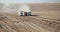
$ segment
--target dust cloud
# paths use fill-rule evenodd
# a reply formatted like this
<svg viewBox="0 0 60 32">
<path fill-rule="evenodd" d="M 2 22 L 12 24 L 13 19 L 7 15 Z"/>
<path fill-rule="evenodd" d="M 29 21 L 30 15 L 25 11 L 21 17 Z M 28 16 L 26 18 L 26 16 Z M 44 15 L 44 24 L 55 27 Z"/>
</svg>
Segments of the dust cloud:
<svg viewBox="0 0 60 32">
<path fill-rule="evenodd" d="M 17 13 L 21 11 L 21 10 L 28 11 L 26 12 L 30 11 L 30 8 L 28 4 L 18 4 L 14 3 L 16 4 L 6 3 L 0 3 L 0 9 L 1 7 L 0 12 L 1 13 Z"/>
<path fill-rule="evenodd" d="M 13 4 L 9 4 L 3 3 L 5 4 L 0 4 L 0 9 L 1 7 L 0 12 L 1 13 L 16 13 L 19 7 L 17 6 L 19 5 Z"/>
</svg>

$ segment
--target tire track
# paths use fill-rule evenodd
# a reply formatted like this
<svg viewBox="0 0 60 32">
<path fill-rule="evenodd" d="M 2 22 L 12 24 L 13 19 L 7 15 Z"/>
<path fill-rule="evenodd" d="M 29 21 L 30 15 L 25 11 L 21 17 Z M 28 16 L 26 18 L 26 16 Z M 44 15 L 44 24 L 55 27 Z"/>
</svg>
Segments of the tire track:
<svg viewBox="0 0 60 32">
<path fill-rule="evenodd" d="M 18 22 L 20 21 L 14 18 L 11 18 L 11 16 L 7 16 L 9 20 L 12 20 L 13 21 L 13 25 L 16 21 Z M 27 30 L 26 29 L 21 27 L 20 30 L 21 28 L 25 31 L 29 31 Z M 0 20 L 5 21 L 3 19 Z M 11 30 L 13 30 L 12 28 Z M 15 30 L 14 29 L 14 31 L 15 31 Z"/>
<path fill-rule="evenodd" d="M 17 26 L 21 26 L 24 27 L 24 30 L 26 28 L 26 29 L 29 29 L 27 31 L 30 31 L 32 29 L 32 30 L 37 30 L 38 32 L 54 32 L 57 31 L 58 32 L 56 29 L 53 29 L 53 28 L 51 29 L 51 27 L 48 27 L 48 26 L 41 26 L 47 24 L 43 22 L 48 21 L 48 22 L 55 22 L 55 20 L 49 20 L 49 19 L 45 19 L 45 18 L 38 18 L 38 17 L 28 16 L 28 17 L 23 17 L 22 19 L 19 17 L 19 19 L 18 20 L 14 18 L 11 18 L 11 16 L 7 16 L 11 20 L 13 21 L 13 24 L 17 25 Z M 37 20 L 35 22 L 39 23 L 39 20 L 41 25 L 39 26 L 36 24 L 34 23 L 26 21 L 27 19 L 33 19 L 33 20 Z M 42 22 L 43 24 L 41 24 Z M 26 19 L 26 18 L 28 18 Z M 51 30 L 49 31 L 49 30 Z M 19 20 L 20 19 L 20 20 Z M 30 20 L 29 21 L 30 21 Z M 32 20 L 31 20 L 32 21 Z M 57 22 L 57 21 L 56 21 Z M 59 22 L 59 21 L 58 21 Z M 30 30 L 29 30 L 30 29 Z M 55 30 L 55 31 L 54 30 Z"/>
<path fill-rule="evenodd" d="M 38 17 L 29 16 L 32 18 L 39 19 L 40 20 L 41 19 L 49 21 L 49 20 L 54 21 L 55 21 L 58 22 L 56 21 L 60 22 L 60 21 L 59 21 L 55 19 L 46 18 L 42 17 L 40 17 L 36 16 Z"/>
<path fill-rule="evenodd" d="M 1 24 L 5 30 L 8 30 L 10 32 L 17 32 L 13 30 L 9 27 L 9 26 L 4 23 L 1 23 Z"/>
<path fill-rule="evenodd" d="M 56 27 L 49 27 L 49 26 L 41 26 L 44 27 L 45 29 L 51 30 L 51 31 L 57 31 L 57 32 L 60 31 L 59 27 L 60 28 L 60 25 L 57 25 L 60 24 L 60 21 L 52 20 L 51 19 L 45 19 L 45 18 L 42 18 L 42 19 L 37 17 L 33 17 L 33 16 L 28 16 L 34 19 L 37 19 L 39 21 L 44 24 L 43 25 L 46 25 L 46 24 L 49 25 L 51 22 L 53 25 L 50 26 L 54 26 L 55 25 Z M 48 23 L 45 23 L 45 22 L 48 22 Z M 56 27 L 58 27 L 57 29 Z M 56 23 L 56 24 L 53 24 Z M 48 23 L 49 23 L 49 24 Z M 59 29 L 59 30 L 58 29 Z"/>
<path fill-rule="evenodd" d="M 30 23 L 30 22 L 26 22 L 25 20 L 27 19 L 21 19 L 21 20 L 24 20 L 23 22 L 21 22 L 21 23 L 19 22 L 21 26 L 26 27 L 28 26 L 29 27 L 33 28 L 34 30 L 38 30 L 38 31 L 41 30 L 43 28 L 43 30 L 47 30 L 42 27 L 38 26 L 35 23 L 32 23 L 32 22 Z M 19 26 L 18 23 L 17 24 Z M 40 27 L 40 28 L 37 27 Z M 25 18 L 25 17 L 24 17 Z M 27 18 L 27 17 L 26 18 Z M 28 17 L 29 18 L 29 17 Z M 30 18 L 31 18 L 31 17 Z M 36 22 L 36 21 L 35 22 Z M 16 23 L 15 23 L 16 24 Z M 25 26 L 24 26 L 25 25 Z M 41 29 L 40 28 L 41 28 Z M 42 32 L 42 31 L 41 32 Z"/>
<path fill-rule="evenodd" d="M 36 24 L 37 25 L 36 23 L 39 23 L 40 25 L 39 26 L 50 31 L 54 31 L 55 32 L 57 31 L 57 29 L 48 26 L 46 26 L 50 24 L 45 23 L 47 21 L 48 22 L 51 22 L 47 20 L 44 20 L 36 17 L 31 17 L 29 16 L 29 17 L 24 17 L 25 19 L 24 20 L 26 20 L 26 18 L 28 19 L 29 18 L 30 20 L 29 21 L 31 21 L 31 19 L 34 19 L 35 21 L 34 22 L 37 22 L 33 24 Z M 37 19 L 36 19 L 37 18 Z M 25 22 L 25 21 L 24 21 Z M 27 21 L 28 22 L 28 21 Z M 52 22 L 52 21 L 51 21 Z M 32 23 L 32 22 L 31 23 Z M 47 24 L 47 25 L 46 25 Z"/>
<path fill-rule="evenodd" d="M 5 17 L 1 18 L 0 19 L 1 25 L 2 25 L 4 29 L 8 30 L 10 32 L 16 32 L 16 31 L 12 29 L 5 23 L 4 24 L 5 20 L 2 19 Z"/>
<path fill-rule="evenodd" d="M 42 31 L 40 32 L 44 31 L 47 32 L 47 30 L 43 29 L 45 28 L 39 27 L 35 24 L 34 23 L 22 22 L 17 22 L 19 21 L 15 22 L 14 24 L 19 26 L 20 25 L 26 28 L 27 26 L 29 30 L 31 28 L 38 31 Z M 15 20 L 17 19 L 14 18 L 9 18 Z M 23 19 L 19 20 L 22 21 L 22 20 Z"/>
<path fill-rule="evenodd" d="M 6 25 L 0 22 L 0 24 L 3 28 L 4 29 L 10 32 L 12 32 L 12 31 L 8 29 Z"/>
<path fill-rule="evenodd" d="M 49 31 L 41 27 L 40 27 L 33 23 L 23 22 L 18 22 L 20 23 L 14 23 L 19 26 L 20 26 L 20 25 L 28 29 L 32 29 L 31 28 L 40 32 L 49 32 Z"/>
</svg>

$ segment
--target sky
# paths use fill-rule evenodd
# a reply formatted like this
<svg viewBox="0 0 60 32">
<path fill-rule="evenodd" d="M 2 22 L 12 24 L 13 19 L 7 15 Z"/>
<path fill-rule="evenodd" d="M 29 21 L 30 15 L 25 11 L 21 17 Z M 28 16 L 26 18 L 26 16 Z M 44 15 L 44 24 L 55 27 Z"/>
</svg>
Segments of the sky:
<svg viewBox="0 0 60 32">
<path fill-rule="evenodd" d="M 36 3 L 41 2 L 60 2 L 60 0 L 0 0 L 0 3 L 35 3 L 38 2 Z"/>
</svg>

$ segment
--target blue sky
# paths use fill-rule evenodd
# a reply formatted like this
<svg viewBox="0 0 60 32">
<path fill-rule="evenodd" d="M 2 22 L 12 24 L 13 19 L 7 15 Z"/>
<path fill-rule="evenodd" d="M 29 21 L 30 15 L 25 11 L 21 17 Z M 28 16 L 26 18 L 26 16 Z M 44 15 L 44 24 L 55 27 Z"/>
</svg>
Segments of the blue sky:
<svg viewBox="0 0 60 32">
<path fill-rule="evenodd" d="M 30 3 L 41 2 L 60 2 L 60 0 L 0 0 L 0 3 Z"/>
</svg>

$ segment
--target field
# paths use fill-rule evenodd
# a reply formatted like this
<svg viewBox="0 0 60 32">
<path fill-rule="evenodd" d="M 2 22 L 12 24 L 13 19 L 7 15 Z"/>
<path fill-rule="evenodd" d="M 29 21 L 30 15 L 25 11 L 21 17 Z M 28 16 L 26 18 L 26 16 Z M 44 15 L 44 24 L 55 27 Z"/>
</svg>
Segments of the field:
<svg viewBox="0 0 60 32">
<path fill-rule="evenodd" d="M 0 32 L 60 32 L 60 5 L 59 7 L 60 3 L 56 4 L 58 3 L 48 3 L 50 4 L 46 3 L 42 4 L 41 3 L 39 4 L 28 4 L 31 5 L 32 15 L 33 16 L 19 16 L 18 14 L 14 13 L 8 14 L 10 13 L 2 13 L 4 12 L 0 13 Z"/>
</svg>

